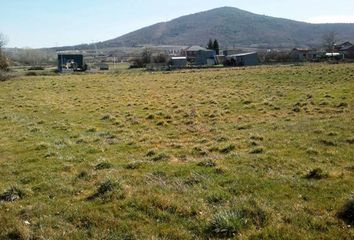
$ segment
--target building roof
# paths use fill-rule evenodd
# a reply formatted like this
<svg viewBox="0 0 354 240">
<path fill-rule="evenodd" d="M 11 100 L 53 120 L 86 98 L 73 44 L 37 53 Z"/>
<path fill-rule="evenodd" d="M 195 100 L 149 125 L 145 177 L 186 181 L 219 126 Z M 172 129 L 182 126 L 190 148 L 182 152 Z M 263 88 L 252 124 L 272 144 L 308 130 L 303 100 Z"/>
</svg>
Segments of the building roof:
<svg viewBox="0 0 354 240">
<path fill-rule="evenodd" d="M 352 45 L 344 45 L 346 46 L 342 46 L 339 50 L 340 51 L 344 51 L 352 49 L 354 46 Z"/>
<path fill-rule="evenodd" d="M 175 60 L 185 60 L 188 58 L 186 57 L 173 57 L 170 59 Z"/>
<path fill-rule="evenodd" d="M 213 51 L 199 46 L 192 46 L 188 48 L 187 47 L 186 51 Z"/>
<path fill-rule="evenodd" d="M 83 51 L 77 50 L 68 50 L 64 51 L 57 51 L 58 56 L 60 54 L 65 55 L 63 54 L 68 55 L 76 55 L 83 54 Z"/>
<path fill-rule="evenodd" d="M 312 51 L 316 51 L 316 49 L 302 48 L 294 48 L 293 51 L 306 52 Z"/>
<path fill-rule="evenodd" d="M 240 57 L 254 55 L 258 53 L 256 52 L 250 52 L 248 53 L 242 53 L 238 54 L 228 55 L 228 57 Z"/>
</svg>

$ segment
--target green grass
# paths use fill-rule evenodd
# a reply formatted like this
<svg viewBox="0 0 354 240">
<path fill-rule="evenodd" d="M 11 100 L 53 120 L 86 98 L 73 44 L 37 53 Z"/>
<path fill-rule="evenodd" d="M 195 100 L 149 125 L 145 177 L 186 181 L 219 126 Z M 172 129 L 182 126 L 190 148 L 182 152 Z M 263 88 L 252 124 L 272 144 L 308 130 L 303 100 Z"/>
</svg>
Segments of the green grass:
<svg viewBox="0 0 354 240">
<path fill-rule="evenodd" d="M 27 239 L 45 238 L 52 239 L 200 239 L 229 237 L 239 239 L 352 239 L 354 230 L 349 226 L 351 213 L 341 214 L 353 197 L 354 181 L 354 64 L 335 65 L 315 64 L 302 66 L 287 66 L 183 71 L 154 73 L 128 70 L 96 74 L 21 77 L 0 83 L 0 195 L 5 197 L 0 199 L 0 238 Z"/>
</svg>

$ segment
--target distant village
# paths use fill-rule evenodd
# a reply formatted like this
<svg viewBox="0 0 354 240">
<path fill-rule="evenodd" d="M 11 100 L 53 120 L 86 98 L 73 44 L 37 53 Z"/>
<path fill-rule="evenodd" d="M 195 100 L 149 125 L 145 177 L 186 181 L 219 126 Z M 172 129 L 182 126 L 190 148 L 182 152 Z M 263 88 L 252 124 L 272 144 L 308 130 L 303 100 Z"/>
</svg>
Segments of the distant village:
<svg viewBox="0 0 354 240">
<path fill-rule="evenodd" d="M 30 66 L 34 69 L 44 67 L 57 66 L 57 71 L 61 72 L 68 71 L 107 70 L 114 69 L 121 63 L 127 64 L 132 68 L 145 68 L 149 70 L 168 70 L 188 68 L 232 67 L 237 67 L 254 66 L 262 64 L 280 64 L 306 62 L 321 62 L 325 61 L 333 63 L 349 61 L 354 61 L 354 45 L 348 41 L 338 44 L 331 43 L 321 49 L 311 48 L 275 49 L 264 49 L 239 47 L 221 49 L 217 40 L 210 40 L 208 44 L 204 47 L 195 45 L 193 46 L 159 45 L 161 46 L 147 45 L 136 46 L 133 48 L 97 49 L 94 45 L 90 48 L 86 50 L 70 50 L 56 51 L 53 49 L 11 49 L 6 52 L 12 66 Z"/>
<path fill-rule="evenodd" d="M 137 53 L 123 59 L 130 63 L 130 68 L 146 68 L 152 70 L 167 70 L 198 67 L 229 66 L 239 67 L 246 66 L 253 66 L 262 64 L 281 63 L 333 61 L 341 61 L 354 59 L 354 45 L 348 41 L 343 43 L 334 45 L 328 49 L 300 48 L 295 48 L 290 51 L 270 50 L 272 49 L 247 51 L 240 49 L 218 50 L 218 44 L 215 50 L 212 45 L 207 47 L 195 46 L 144 46 L 138 55 Z M 97 54 L 97 49 L 96 52 L 76 51 L 64 51 L 58 52 L 58 71 L 86 71 L 90 67 L 86 64 L 85 57 L 96 60 L 95 66 L 100 70 L 108 70 L 113 67 L 116 63 L 123 60 L 117 58 L 112 54 L 105 55 L 101 53 Z"/>
</svg>

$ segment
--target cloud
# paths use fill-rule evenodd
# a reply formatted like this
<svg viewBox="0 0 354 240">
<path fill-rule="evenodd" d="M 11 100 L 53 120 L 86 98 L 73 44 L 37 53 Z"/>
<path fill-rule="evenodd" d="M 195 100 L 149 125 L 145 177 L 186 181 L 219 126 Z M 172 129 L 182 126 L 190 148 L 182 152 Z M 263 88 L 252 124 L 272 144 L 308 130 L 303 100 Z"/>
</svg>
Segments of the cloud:
<svg viewBox="0 0 354 240">
<path fill-rule="evenodd" d="M 329 15 L 327 16 L 318 16 L 312 17 L 306 20 L 306 22 L 315 23 L 354 23 L 354 16 L 336 15 Z"/>
</svg>

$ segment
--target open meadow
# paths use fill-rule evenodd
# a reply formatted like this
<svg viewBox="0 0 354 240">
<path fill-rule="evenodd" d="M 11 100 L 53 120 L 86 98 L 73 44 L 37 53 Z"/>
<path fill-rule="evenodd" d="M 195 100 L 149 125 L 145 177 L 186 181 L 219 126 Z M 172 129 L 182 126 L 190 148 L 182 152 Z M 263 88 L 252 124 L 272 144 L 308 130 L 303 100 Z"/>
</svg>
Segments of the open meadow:
<svg viewBox="0 0 354 240">
<path fill-rule="evenodd" d="M 93 74 L 67 74 L 51 76 L 23 76 L 0 83 L 0 239 L 216 239 L 221 238 L 277 240 L 284 239 L 354 239 L 354 64 L 310 64 L 299 65 L 160 72 L 131 71 L 127 70 Z"/>
</svg>

